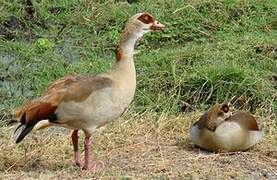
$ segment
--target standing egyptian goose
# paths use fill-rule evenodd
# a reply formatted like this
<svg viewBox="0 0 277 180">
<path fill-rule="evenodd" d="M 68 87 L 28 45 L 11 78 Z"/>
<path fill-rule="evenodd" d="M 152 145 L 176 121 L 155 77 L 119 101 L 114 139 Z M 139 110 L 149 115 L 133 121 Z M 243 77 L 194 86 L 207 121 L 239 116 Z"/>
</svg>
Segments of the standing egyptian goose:
<svg viewBox="0 0 277 180">
<path fill-rule="evenodd" d="M 57 126 L 61 126 L 73 129 L 72 135 L 72 139 L 74 151 L 75 164 L 85 169 L 94 169 L 89 160 L 90 158 L 91 143 L 90 138 L 95 129 L 102 126 L 120 116 L 129 105 L 133 99 L 136 87 L 136 75 L 133 57 L 135 43 L 144 34 L 153 30 L 163 30 L 165 26 L 154 19 L 153 16 L 147 13 L 139 13 L 130 18 L 121 36 L 120 44 L 117 51 L 115 64 L 108 73 L 94 76 L 69 76 L 56 81 L 48 87 L 42 96 L 27 103 L 15 110 L 14 116 L 17 121 L 21 123 L 15 131 L 15 135 L 16 143 L 18 143 L 33 129 L 38 129 L 52 125 Z M 85 145 L 84 164 L 80 159 L 80 153 L 78 149 L 78 130 L 83 130 L 85 134 L 85 138 L 84 147 Z"/>
<path fill-rule="evenodd" d="M 254 117 L 248 112 L 237 112 L 232 114 L 227 104 L 217 104 L 209 109 L 196 123 L 194 123 L 190 129 L 190 136 L 193 142 L 198 146 L 202 148 L 210 151 L 221 152 L 225 152 L 242 151 L 247 149 L 261 141 L 263 135 L 263 131 L 259 130 L 258 125 Z"/>
</svg>

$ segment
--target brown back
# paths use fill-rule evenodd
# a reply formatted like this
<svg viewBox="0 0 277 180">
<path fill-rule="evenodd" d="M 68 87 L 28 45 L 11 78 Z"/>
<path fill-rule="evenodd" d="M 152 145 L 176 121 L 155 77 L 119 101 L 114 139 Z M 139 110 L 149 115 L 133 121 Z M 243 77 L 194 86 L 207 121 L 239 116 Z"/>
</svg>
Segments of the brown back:
<svg viewBox="0 0 277 180">
<path fill-rule="evenodd" d="M 51 85 L 50 85 L 43 95 L 39 98 L 31 101 L 18 108 L 15 113 L 15 117 L 20 120 L 21 124 L 36 124 L 38 121 L 51 118 L 51 117 L 55 117 L 55 113 L 56 109 L 61 102 L 65 102 L 72 101 L 79 102 L 83 101 L 94 91 L 107 87 L 112 86 L 112 80 L 108 78 L 104 77 L 96 76 L 89 76 L 85 77 L 85 76 L 80 77 L 74 76 L 70 76 L 63 78 L 56 81 Z"/>
<path fill-rule="evenodd" d="M 227 118 L 225 114 L 228 114 L 229 112 L 229 107 L 228 105 L 223 103 L 224 104 L 217 104 L 211 107 L 207 112 L 202 115 L 197 123 L 200 130 L 201 129 L 205 128 L 211 131 L 215 131 L 216 128 Z"/>
<path fill-rule="evenodd" d="M 237 122 L 244 127 L 250 130 L 259 130 L 257 122 L 253 116 L 248 112 L 239 112 L 235 113 L 226 120 L 229 121 L 233 121 Z"/>
</svg>

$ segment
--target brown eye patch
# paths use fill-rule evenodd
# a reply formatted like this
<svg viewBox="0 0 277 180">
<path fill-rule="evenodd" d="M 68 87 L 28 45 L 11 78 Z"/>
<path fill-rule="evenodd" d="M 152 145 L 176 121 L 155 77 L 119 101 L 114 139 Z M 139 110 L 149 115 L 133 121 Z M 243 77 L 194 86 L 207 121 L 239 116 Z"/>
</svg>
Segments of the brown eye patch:
<svg viewBox="0 0 277 180">
<path fill-rule="evenodd" d="M 227 104 L 223 104 L 221 108 L 224 113 L 227 113 L 229 110 L 229 106 Z"/>
<path fill-rule="evenodd" d="M 154 22 L 154 18 L 150 15 L 148 14 L 144 14 L 140 16 L 139 15 L 138 20 L 139 20 L 144 23 L 147 24 Z"/>
</svg>

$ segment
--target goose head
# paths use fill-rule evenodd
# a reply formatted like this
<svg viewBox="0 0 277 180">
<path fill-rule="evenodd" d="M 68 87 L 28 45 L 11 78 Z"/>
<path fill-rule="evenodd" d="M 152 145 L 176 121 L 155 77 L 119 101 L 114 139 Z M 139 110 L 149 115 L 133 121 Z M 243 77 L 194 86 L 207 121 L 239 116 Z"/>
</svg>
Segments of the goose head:
<svg viewBox="0 0 277 180">
<path fill-rule="evenodd" d="M 124 32 L 131 36 L 138 38 L 142 37 L 145 33 L 152 31 L 160 31 L 164 29 L 166 27 L 154 18 L 151 14 L 147 13 L 138 13 L 130 18 L 126 25 Z"/>
<path fill-rule="evenodd" d="M 222 121 L 220 122 L 224 121 L 231 116 L 232 113 L 231 113 L 229 105 L 228 105 L 224 103 L 222 104 L 220 104 L 216 105 L 209 110 L 214 113 L 211 113 L 211 116 L 215 116 L 214 117 L 215 120 L 217 116 L 217 119 L 221 119 L 218 121 Z"/>
<path fill-rule="evenodd" d="M 222 104 L 218 104 L 211 107 L 205 114 L 201 116 L 200 120 L 197 123 L 199 128 L 201 129 L 205 128 L 211 131 L 215 131 L 217 127 L 231 116 L 232 114 L 228 105 L 224 103 Z"/>
<path fill-rule="evenodd" d="M 142 37 L 145 33 L 152 31 L 160 31 L 164 29 L 165 25 L 162 24 L 158 21 L 151 15 L 148 13 L 138 13 L 130 18 L 126 24 L 126 25 L 121 35 L 120 42 L 118 47 L 116 51 L 116 58 L 118 63 L 120 60 L 125 58 L 129 58 L 133 56 L 134 47 L 137 40 Z"/>
<path fill-rule="evenodd" d="M 209 121 L 207 123 L 208 129 L 210 124 L 214 125 L 214 128 L 212 128 L 213 130 L 232 115 L 232 113 L 228 104 L 224 103 L 222 104 L 218 104 L 212 107 L 208 110 L 208 119 Z"/>
</svg>

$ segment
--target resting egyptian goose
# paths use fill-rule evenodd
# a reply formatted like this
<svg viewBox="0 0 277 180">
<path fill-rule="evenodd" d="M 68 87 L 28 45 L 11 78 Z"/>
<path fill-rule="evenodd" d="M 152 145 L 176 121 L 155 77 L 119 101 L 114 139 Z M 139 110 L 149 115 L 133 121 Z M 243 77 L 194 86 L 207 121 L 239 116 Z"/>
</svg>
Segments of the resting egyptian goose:
<svg viewBox="0 0 277 180">
<path fill-rule="evenodd" d="M 202 148 L 210 151 L 219 152 L 227 152 L 242 151 L 247 149 L 261 141 L 263 135 L 263 131 L 259 130 L 258 125 L 254 117 L 248 112 L 237 112 L 232 114 L 228 105 L 226 104 L 217 104 L 209 109 L 205 114 L 200 117 L 199 121 L 193 124 L 190 130 L 190 136 L 193 142 L 198 146 Z"/>
<path fill-rule="evenodd" d="M 48 87 L 42 96 L 27 103 L 15 110 L 14 116 L 17 121 L 21 123 L 17 128 L 14 135 L 18 144 L 32 129 L 37 130 L 51 125 L 64 127 L 73 129 L 72 136 L 72 140 L 74 151 L 75 164 L 85 169 L 94 169 L 89 160 L 90 158 L 91 143 L 90 138 L 95 129 L 102 126 L 120 116 L 129 105 L 133 99 L 136 87 L 136 75 L 133 57 L 135 43 L 144 34 L 153 30 L 163 30 L 165 26 L 159 22 L 151 15 L 147 13 L 139 13 L 130 18 L 121 36 L 121 40 L 116 53 L 116 61 L 111 70 L 107 73 L 94 76 L 69 76 L 56 81 Z M 84 164 L 80 159 L 80 153 L 78 149 L 78 130 L 83 130 L 85 134 L 84 147 L 85 145 Z"/>
</svg>

